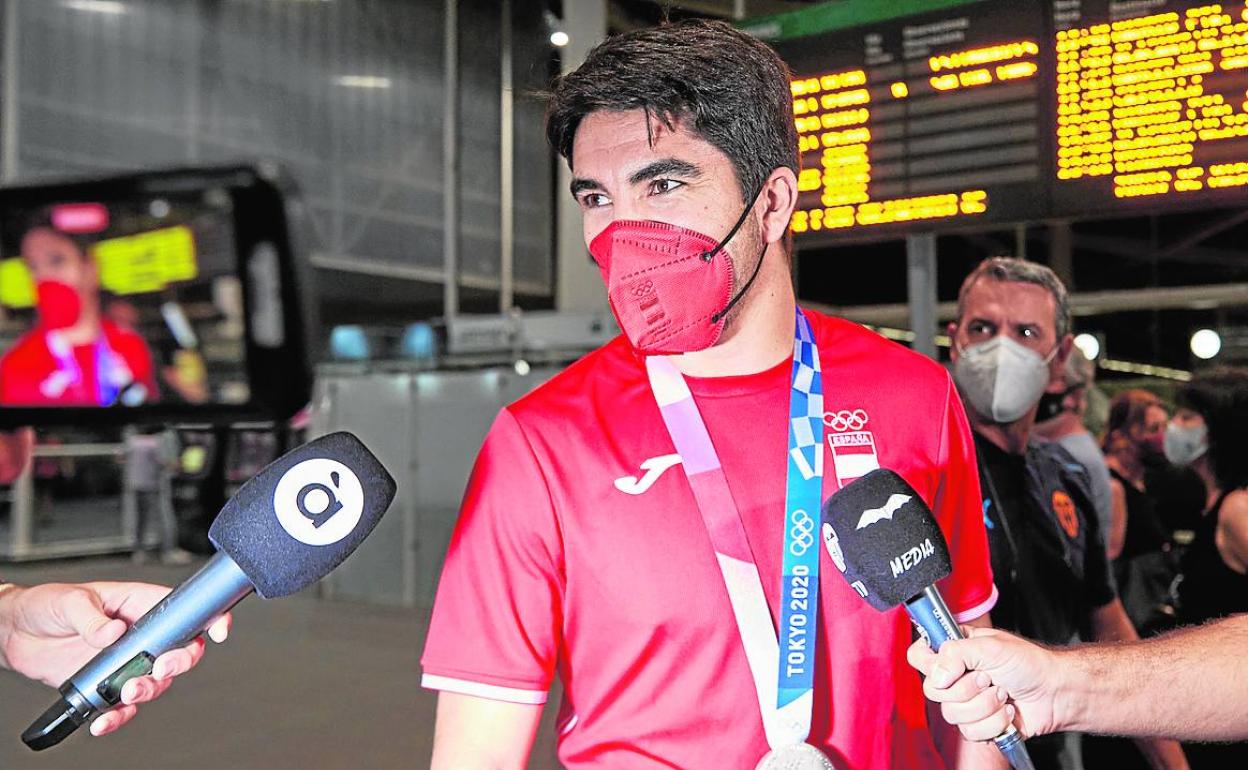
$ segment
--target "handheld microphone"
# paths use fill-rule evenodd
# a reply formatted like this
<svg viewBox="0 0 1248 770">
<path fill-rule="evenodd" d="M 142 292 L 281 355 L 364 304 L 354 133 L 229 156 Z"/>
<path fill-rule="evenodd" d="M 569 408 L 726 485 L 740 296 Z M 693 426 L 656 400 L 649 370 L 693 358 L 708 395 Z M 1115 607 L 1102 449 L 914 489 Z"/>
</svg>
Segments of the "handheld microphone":
<svg viewBox="0 0 1248 770">
<path fill-rule="evenodd" d="M 951 561 L 942 532 L 923 499 L 899 474 L 887 469 L 878 469 L 866 474 L 831 496 L 823 507 L 822 537 L 833 561 L 853 589 L 874 608 L 882 612 L 903 604 L 920 633 L 935 651 L 946 641 L 964 636 L 934 583 L 952 573 Z M 1012 724 L 994 742 L 1016 770 L 1035 770 L 1019 732 Z"/>
<path fill-rule="evenodd" d="M 325 435 L 280 457 L 241 487 L 227 503 L 210 528 L 209 538 L 219 551 L 204 566 L 137 621 L 118 641 L 107 647 L 59 687 L 60 698 L 21 735 L 23 742 L 36 752 L 58 744 L 86 722 L 119 704 L 123 684 L 132 678 L 149 674 L 158 655 L 189 643 L 213 621 L 255 590 L 265 600 L 292 594 L 318 581 L 349 556 L 374 528 L 395 497 L 395 481 L 358 438 L 347 432 Z"/>
</svg>

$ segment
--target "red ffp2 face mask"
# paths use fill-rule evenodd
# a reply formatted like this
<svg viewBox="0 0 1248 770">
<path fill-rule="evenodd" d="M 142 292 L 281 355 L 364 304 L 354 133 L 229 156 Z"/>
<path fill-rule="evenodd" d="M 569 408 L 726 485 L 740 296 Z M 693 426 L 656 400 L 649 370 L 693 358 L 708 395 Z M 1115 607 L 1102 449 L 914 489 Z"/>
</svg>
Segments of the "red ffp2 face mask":
<svg viewBox="0 0 1248 770">
<path fill-rule="evenodd" d="M 80 318 L 82 309 L 81 300 L 76 290 L 64 282 L 48 280 L 39 282 L 36 288 L 38 313 L 41 325 L 49 329 L 59 329 L 73 326 Z"/>
<path fill-rule="evenodd" d="M 736 296 L 732 296 L 734 265 L 724 248 L 744 222 L 753 207 L 752 201 L 722 243 L 691 229 L 652 220 L 615 220 L 590 242 L 589 249 L 606 283 L 610 305 L 626 337 L 637 351 L 645 355 L 669 355 L 704 350 L 716 344 L 722 334 L 728 310 L 744 295 L 758 273 L 766 246 L 760 254 L 754 272 Z"/>
</svg>

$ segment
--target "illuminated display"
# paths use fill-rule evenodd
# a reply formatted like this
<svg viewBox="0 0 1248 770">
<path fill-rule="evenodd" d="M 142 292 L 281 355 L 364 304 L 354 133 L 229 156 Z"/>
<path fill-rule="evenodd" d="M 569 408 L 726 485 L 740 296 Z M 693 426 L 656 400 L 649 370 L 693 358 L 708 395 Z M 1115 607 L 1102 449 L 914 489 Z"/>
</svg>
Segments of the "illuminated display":
<svg viewBox="0 0 1248 770">
<path fill-rule="evenodd" d="M 1238 202 L 1248 181 L 1248 11 L 1242 1 L 1233 5 L 1169 0 L 1055 0 L 1051 3 L 1008 3 L 986 0 L 849 29 L 840 29 L 774 43 L 795 73 L 791 86 L 795 121 L 803 157 L 798 177 L 799 203 L 791 227 L 804 241 L 889 235 L 965 224 L 971 226 Z"/>
<path fill-rule="evenodd" d="M 1017 216 L 1018 207 L 1030 204 L 1023 186 L 1043 180 L 1038 107 L 1040 60 L 1045 38 L 1034 34 L 1043 17 L 1035 8 L 1031 12 L 908 19 L 875 30 L 836 32 L 837 44 L 776 45 L 797 74 L 791 84 L 795 123 L 804 162 L 798 176 L 799 203 L 790 227 L 801 236 L 905 228 L 907 223 L 992 218 Z M 843 35 L 862 40 L 861 48 L 844 42 Z M 857 65 L 834 68 L 838 60 Z"/>
<path fill-rule="evenodd" d="M 102 240 L 91 246 L 98 267 L 101 287 L 117 295 L 128 295 L 159 291 L 174 283 L 195 279 L 199 273 L 193 234 L 187 226 L 176 226 L 125 237 Z M 22 258 L 0 259 L 0 304 L 13 308 L 29 308 L 35 304 L 35 288 L 29 272 Z"/>
<path fill-rule="evenodd" d="M 1097 180 L 1110 185 L 1109 190 L 1117 199 L 1144 199 L 1157 196 L 1182 196 L 1248 185 L 1248 111 L 1245 106 L 1248 90 L 1248 12 L 1240 4 L 1233 14 L 1219 4 L 1205 4 L 1124 20 L 1059 30 L 1056 34 L 1057 174 L 1059 194 L 1069 187 L 1067 180 Z"/>
</svg>

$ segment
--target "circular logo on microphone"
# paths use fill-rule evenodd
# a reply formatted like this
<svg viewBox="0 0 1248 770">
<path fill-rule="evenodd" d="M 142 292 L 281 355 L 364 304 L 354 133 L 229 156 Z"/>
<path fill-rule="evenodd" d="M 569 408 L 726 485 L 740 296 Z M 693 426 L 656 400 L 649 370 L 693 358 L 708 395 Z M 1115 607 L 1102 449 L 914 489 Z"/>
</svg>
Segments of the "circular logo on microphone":
<svg viewBox="0 0 1248 770">
<path fill-rule="evenodd" d="M 278 482 L 274 494 L 274 507 L 278 521 L 285 531 L 297 540 L 309 545 L 327 545 L 340 541 L 354 530 L 363 513 L 364 494 L 359 479 L 351 469 L 339 462 L 324 457 L 302 461 L 289 469 Z"/>
</svg>

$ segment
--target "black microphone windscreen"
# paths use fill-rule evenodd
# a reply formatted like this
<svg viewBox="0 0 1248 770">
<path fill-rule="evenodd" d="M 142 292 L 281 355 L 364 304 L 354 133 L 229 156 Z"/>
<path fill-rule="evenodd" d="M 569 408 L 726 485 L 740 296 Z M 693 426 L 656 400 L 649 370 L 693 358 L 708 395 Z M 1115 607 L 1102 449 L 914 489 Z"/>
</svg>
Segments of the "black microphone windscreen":
<svg viewBox="0 0 1248 770">
<path fill-rule="evenodd" d="M 887 469 L 878 469 L 867 474 L 832 495 L 824 504 L 822 533 L 825 545 L 836 565 L 853 588 L 876 609 L 883 611 L 909 600 L 951 572 L 951 563 L 943 535 L 932 514 L 918 493 L 899 474 Z"/>
<path fill-rule="evenodd" d="M 339 431 L 316 439 L 278 458 L 248 482 L 229 500 L 210 528 L 209 538 L 216 547 L 234 560 L 264 598 L 275 598 L 297 592 L 325 576 L 353 552 L 371 532 L 394 498 L 397 484 L 373 454 L 352 434 Z"/>
</svg>

